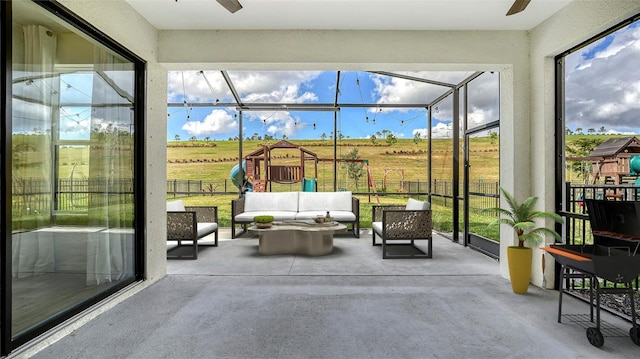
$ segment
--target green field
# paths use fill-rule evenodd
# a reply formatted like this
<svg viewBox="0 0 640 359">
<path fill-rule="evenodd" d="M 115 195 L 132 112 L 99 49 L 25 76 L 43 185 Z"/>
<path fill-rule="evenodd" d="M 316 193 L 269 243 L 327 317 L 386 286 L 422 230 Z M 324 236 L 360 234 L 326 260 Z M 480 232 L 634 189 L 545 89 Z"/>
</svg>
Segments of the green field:
<svg viewBox="0 0 640 359">
<path fill-rule="evenodd" d="M 386 172 L 386 180 L 397 182 L 401 180 L 403 171 L 405 180 L 426 180 L 427 160 L 427 140 L 422 140 L 416 143 L 411 139 L 399 139 L 397 143 L 389 145 L 380 140 L 374 145 L 370 140 L 360 139 L 344 139 L 338 142 L 337 158 L 341 158 L 354 149 L 358 150 L 359 158 L 368 161 L 376 185 L 380 188 Z M 182 141 L 167 143 L 167 179 L 217 181 L 229 178 L 229 172 L 238 162 L 238 141 L 218 141 L 214 142 L 196 141 Z M 477 175 L 486 181 L 497 181 L 499 156 L 497 143 L 492 143 L 488 137 L 473 139 L 475 148 L 483 149 L 471 154 L 475 158 L 474 167 L 478 169 Z M 433 139 L 432 144 L 432 160 L 433 178 L 446 180 L 451 179 L 453 152 L 451 148 L 451 139 Z M 317 154 L 319 159 L 333 159 L 333 142 L 329 140 L 291 140 L 291 142 Z M 272 164 L 299 164 L 299 150 L 277 149 L 272 151 Z M 321 160 L 318 164 L 318 184 L 333 182 L 333 163 Z M 243 156 L 259 149 L 266 144 L 272 144 L 278 141 L 243 141 Z M 305 172 L 310 173 L 309 177 L 313 177 L 313 164 L 309 162 L 305 165 Z M 343 164 L 338 170 L 338 178 L 344 181 L 345 171 Z"/>
</svg>

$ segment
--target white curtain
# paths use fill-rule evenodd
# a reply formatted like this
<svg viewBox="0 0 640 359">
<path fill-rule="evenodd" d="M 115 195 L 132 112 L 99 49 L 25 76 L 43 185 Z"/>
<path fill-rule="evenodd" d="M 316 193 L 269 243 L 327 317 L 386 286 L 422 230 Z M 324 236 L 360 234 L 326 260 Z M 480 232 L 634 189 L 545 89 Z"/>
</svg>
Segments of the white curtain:
<svg viewBox="0 0 640 359">
<path fill-rule="evenodd" d="M 130 272 L 128 256 L 133 252 L 129 249 L 133 241 L 133 230 L 122 227 L 118 213 L 124 204 L 118 189 L 120 180 L 124 178 L 132 178 L 132 173 L 122 170 L 130 167 L 122 164 L 126 159 L 121 133 L 125 128 L 130 130 L 130 116 L 125 115 L 129 109 L 123 112 L 121 104 L 134 100 L 119 87 L 117 78 L 119 74 L 130 72 L 130 66 L 103 48 L 95 46 L 94 55 L 94 74 L 92 98 L 94 106 L 91 123 L 91 138 L 94 145 L 90 155 L 89 180 L 93 187 L 89 202 L 89 213 L 92 218 L 99 218 L 98 225 L 105 226 L 107 230 L 91 235 L 88 240 L 87 277 L 87 285 L 98 285 L 121 279 Z"/>
<path fill-rule="evenodd" d="M 48 202 L 51 203 L 51 169 L 52 157 L 50 132 L 55 110 L 58 106 L 58 78 L 54 74 L 54 70 L 57 41 L 56 35 L 44 26 L 36 25 L 28 25 L 23 27 L 24 54 L 22 59 L 17 59 L 14 69 L 14 78 L 21 78 L 14 84 L 13 117 L 14 139 L 12 156 L 14 160 L 12 177 L 13 181 L 28 181 L 32 184 L 36 183 L 41 196 L 49 195 Z M 53 272 L 55 268 L 54 243 L 52 237 L 35 232 L 13 234 L 12 246 L 13 276 L 18 278 L 40 273 Z M 48 224 L 51 213 L 36 212 L 25 202 L 20 206 L 14 207 L 14 211 L 20 211 L 13 218 L 25 218 L 36 221 L 36 226 L 40 227 L 41 221 Z M 24 132 L 37 134 L 37 136 L 20 136 L 16 135 Z M 22 196 L 25 200 L 29 196 Z"/>
</svg>

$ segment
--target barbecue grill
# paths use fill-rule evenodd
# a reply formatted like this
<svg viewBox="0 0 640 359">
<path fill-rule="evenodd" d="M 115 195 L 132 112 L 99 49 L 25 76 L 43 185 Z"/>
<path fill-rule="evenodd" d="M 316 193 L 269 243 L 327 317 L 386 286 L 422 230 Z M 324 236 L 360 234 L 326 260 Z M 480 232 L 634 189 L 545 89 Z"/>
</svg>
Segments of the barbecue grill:
<svg viewBox="0 0 640 359">
<path fill-rule="evenodd" d="M 636 345 L 640 345 L 640 329 L 636 321 L 636 313 L 634 305 L 634 290 L 631 283 L 640 275 L 640 202 L 600 200 L 585 200 L 590 221 L 594 241 L 593 245 L 566 245 L 556 244 L 543 248 L 548 252 L 561 264 L 561 280 L 558 313 L 558 322 L 561 322 L 563 285 L 567 279 L 582 276 L 590 276 L 590 306 L 591 322 L 593 322 L 593 310 L 596 309 L 596 327 L 587 328 L 586 333 L 588 341 L 596 347 L 600 347 L 605 343 L 600 327 L 600 295 L 605 294 L 619 293 L 628 295 L 631 303 L 631 313 L 632 327 L 629 331 L 630 338 Z M 622 287 L 608 288 L 600 285 L 599 278 L 618 284 L 625 285 Z"/>
</svg>

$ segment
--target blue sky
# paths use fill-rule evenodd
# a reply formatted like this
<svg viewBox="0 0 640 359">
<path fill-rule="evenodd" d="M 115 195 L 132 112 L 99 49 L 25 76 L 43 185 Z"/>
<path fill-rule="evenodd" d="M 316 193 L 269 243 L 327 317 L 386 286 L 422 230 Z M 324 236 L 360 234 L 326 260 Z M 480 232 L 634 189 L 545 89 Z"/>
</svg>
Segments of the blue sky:
<svg viewBox="0 0 640 359">
<path fill-rule="evenodd" d="M 447 91 L 446 87 L 359 71 L 341 72 L 339 102 L 353 104 L 373 104 L 374 107 L 343 108 L 337 113 L 338 129 L 346 138 L 367 138 L 384 130 L 389 131 L 399 138 L 413 138 L 416 133 L 426 134 L 427 113 L 425 108 L 408 109 L 404 108 L 388 109 L 374 106 L 380 104 L 427 104 Z M 182 141 L 191 138 L 224 140 L 238 135 L 238 113 L 235 108 L 212 105 L 217 99 L 222 103 L 234 102 L 230 93 L 219 71 L 205 71 L 203 75 L 199 70 L 174 72 L 169 74 L 168 102 L 182 104 L 178 107 L 170 107 L 168 111 L 168 122 L 167 140 L 172 141 L 178 136 Z M 333 103 L 335 97 L 336 71 L 229 71 L 230 76 L 243 101 L 247 103 Z M 333 131 L 334 111 L 296 111 L 284 109 L 280 111 L 243 111 L 243 127 L 244 137 L 268 135 L 280 139 L 283 135 L 290 139 L 320 139 L 323 133 L 329 138 Z M 475 118 L 482 122 L 497 119 L 497 99 L 498 89 L 497 74 L 487 74 L 475 81 L 475 86 L 482 89 L 474 99 L 472 107 Z M 434 122 L 436 136 L 451 136 L 451 100 L 444 100 L 439 106 Z M 473 72 L 402 72 L 401 74 L 436 80 L 449 83 L 459 83 Z M 210 103 L 211 107 L 193 107 L 191 103 Z"/>
</svg>

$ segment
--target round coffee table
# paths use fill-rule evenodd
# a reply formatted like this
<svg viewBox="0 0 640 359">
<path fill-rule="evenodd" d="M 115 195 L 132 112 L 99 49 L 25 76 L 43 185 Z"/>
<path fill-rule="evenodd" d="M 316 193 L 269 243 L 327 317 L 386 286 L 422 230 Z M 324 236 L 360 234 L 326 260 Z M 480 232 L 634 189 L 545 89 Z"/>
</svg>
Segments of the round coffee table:
<svg viewBox="0 0 640 359">
<path fill-rule="evenodd" d="M 295 254 L 300 254 L 312 256 L 318 256 L 330 254 L 333 250 L 333 233 L 345 231 L 347 227 L 343 224 L 335 222 L 318 224 L 311 220 L 306 221 L 274 222 L 272 227 L 263 229 L 253 226 L 248 229 L 249 233 L 254 233 L 258 235 L 259 241 L 258 252 L 262 255 Z"/>
</svg>

